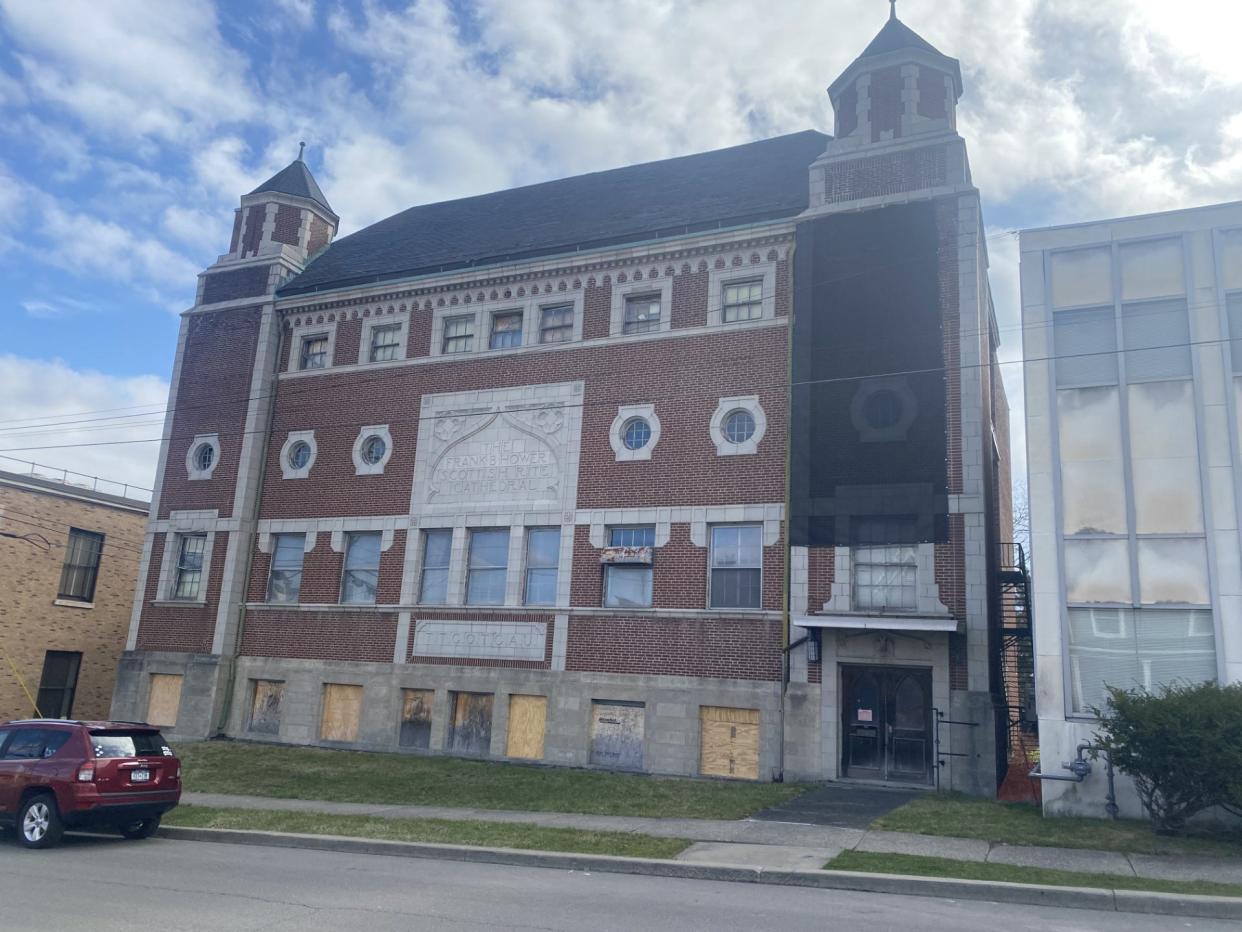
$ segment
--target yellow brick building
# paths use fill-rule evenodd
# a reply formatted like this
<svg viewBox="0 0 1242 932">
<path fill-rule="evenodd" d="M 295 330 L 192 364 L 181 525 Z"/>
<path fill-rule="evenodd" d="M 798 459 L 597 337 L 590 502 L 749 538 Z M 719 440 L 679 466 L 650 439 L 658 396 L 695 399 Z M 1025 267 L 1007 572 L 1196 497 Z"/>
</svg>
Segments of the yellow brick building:
<svg viewBox="0 0 1242 932">
<path fill-rule="evenodd" d="M 125 646 L 148 507 L 148 503 L 62 482 L 0 470 L 0 720 L 35 716 L 34 704 L 45 717 L 108 718 L 118 659 Z"/>
</svg>

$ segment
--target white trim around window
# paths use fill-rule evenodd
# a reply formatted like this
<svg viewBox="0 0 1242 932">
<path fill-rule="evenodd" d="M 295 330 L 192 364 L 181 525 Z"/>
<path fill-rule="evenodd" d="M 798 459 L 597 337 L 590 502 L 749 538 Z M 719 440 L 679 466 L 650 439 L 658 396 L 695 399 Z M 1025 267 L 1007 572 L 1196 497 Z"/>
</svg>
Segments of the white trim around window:
<svg viewBox="0 0 1242 932">
<path fill-rule="evenodd" d="M 660 314 L 659 327 L 648 333 L 661 333 L 670 330 L 672 325 L 671 315 L 672 307 L 671 295 L 672 285 L 672 277 L 661 276 L 657 278 L 646 278 L 628 281 L 620 284 L 613 282 L 611 292 L 610 336 L 616 337 L 625 335 L 637 337 L 645 334 L 624 335 L 623 331 L 626 302 L 627 297 L 649 294 L 659 295 L 660 305 Z"/>
<path fill-rule="evenodd" d="M 611 425 L 609 433 L 609 441 L 618 462 L 641 461 L 649 459 L 660 438 L 661 426 L 653 404 L 619 405 L 617 414 Z M 645 421 L 650 429 L 650 434 L 646 443 L 641 447 L 634 449 L 627 447 L 623 435 L 624 429 L 629 422 L 638 419 Z"/>
<path fill-rule="evenodd" d="M 210 480 L 219 462 L 221 448 L 218 435 L 213 433 L 196 435 L 190 443 L 186 456 L 186 466 L 188 478 L 192 480 Z M 200 455 L 208 447 L 211 451 L 210 463 L 203 469 L 200 465 Z"/>
<path fill-rule="evenodd" d="M 333 322 L 324 324 L 306 324 L 292 328 L 289 353 L 285 371 L 290 373 L 322 371 L 333 367 L 337 324 Z M 321 367 L 302 369 L 300 365 L 303 343 L 306 339 L 321 335 L 327 338 L 325 365 Z"/>
<path fill-rule="evenodd" d="M 352 448 L 352 458 L 356 475 L 382 475 L 393 451 L 393 442 L 389 429 L 389 425 L 367 425 L 361 428 Z M 375 437 L 383 443 L 383 451 L 381 456 L 373 462 L 369 462 L 365 456 L 367 444 Z"/>
<path fill-rule="evenodd" d="M 708 310 L 707 319 L 708 326 L 743 324 L 757 320 L 770 320 L 775 318 L 776 261 L 766 261 L 738 266 L 709 270 Z M 725 324 L 723 320 L 724 289 L 728 284 L 758 281 L 762 288 L 762 315 L 749 321 L 731 321 Z"/>
<path fill-rule="evenodd" d="M 710 436 L 719 456 L 748 455 L 756 453 L 758 446 L 766 432 L 766 415 L 758 399 L 757 395 L 721 398 L 710 422 Z M 725 435 L 725 420 L 735 411 L 743 411 L 749 414 L 753 420 L 754 428 L 750 437 L 742 442 L 733 442 Z"/>
<path fill-rule="evenodd" d="M 480 354 L 496 354 L 517 352 L 542 346 L 562 346 L 565 342 L 540 344 L 540 325 L 544 308 L 568 305 L 573 307 L 573 333 L 571 342 L 581 342 L 582 336 L 584 301 L 584 290 L 578 289 L 572 291 L 532 294 L 519 297 L 436 308 L 433 315 L 430 356 L 470 357 Z M 507 312 L 522 312 L 521 345 L 490 349 L 493 316 Z M 472 348 L 468 351 L 447 354 L 443 352 L 445 319 L 467 317 L 473 320 Z"/>
<path fill-rule="evenodd" d="M 374 316 L 363 321 L 362 329 L 358 353 L 358 363 L 362 365 L 378 365 L 388 362 L 404 361 L 406 357 L 409 325 L 405 315 L 393 315 Z M 395 356 L 390 359 L 371 360 L 371 345 L 373 332 L 380 327 L 398 327 Z"/>
<path fill-rule="evenodd" d="M 169 519 L 169 528 L 164 535 L 164 544 L 156 592 L 156 601 L 191 607 L 200 607 L 206 604 L 216 530 L 215 523 L 215 512 L 208 512 L 173 512 Z M 181 552 L 183 539 L 196 536 L 205 538 L 201 558 L 201 568 L 199 572 L 199 589 L 194 599 L 175 599 L 175 589 L 178 580 L 177 567 Z"/>
<path fill-rule="evenodd" d="M 317 458 L 317 446 L 313 429 L 308 431 L 293 431 L 289 432 L 280 452 L 280 467 L 283 479 L 302 479 L 307 478 Z M 294 466 L 290 461 L 290 456 L 295 446 L 304 442 L 310 448 L 310 455 L 305 464 L 299 467 Z"/>
</svg>

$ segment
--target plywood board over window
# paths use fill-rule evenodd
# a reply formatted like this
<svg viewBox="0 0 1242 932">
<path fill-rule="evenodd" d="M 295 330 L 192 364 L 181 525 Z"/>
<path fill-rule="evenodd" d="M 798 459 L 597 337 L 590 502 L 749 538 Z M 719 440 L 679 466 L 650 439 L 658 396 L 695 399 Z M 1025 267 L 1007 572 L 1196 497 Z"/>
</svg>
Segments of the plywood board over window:
<svg viewBox="0 0 1242 932">
<path fill-rule="evenodd" d="M 448 734 L 448 750 L 463 754 L 486 755 L 490 752 L 491 733 L 494 695 L 487 693 L 453 692 L 452 697 L 452 713 Z"/>
<path fill-rule="evenodd" d="M 325 683 L 324 687 L 320 734 L 321 740 L 351 743 L 357 740 L 359 727 L 363 694 L 363 687 L 356 685 Z"/>
<path fill-rule="evenodd" d="M 429 748 L 434 694 L 433 690 L 415 689 L 404 689 L 399 738 L 399 746 L 425 750 Z"/>
<path fill-rule="evenodd" d="M 642 770 L 644 765 L 644 731 L 645 705 L 640 702 L 612 701 L 595 701 L 592 705 L 591 748 L 590 759 L 591 763 L 617 769 Z"/>
<path fill-rule="evenodd" d="M 544 755 L 544 742 L 547 700 L 546 696 L 524 695 L 510 695 L 506 755 L 511 758 L 541 760 Z"/>
<path fill-rule="evenodd" d="M 172 728 L 176 724 L 183 683 L 183 676 L 176 674 L 151 674 L 147 714 L 147 722 L 158 727 Z"/>
<path fill-rule="evenodd" d="M 248 730 L 255 733 L 275 735 L 279 733 L 282 697 L 283 699 L 284 681 L 253 680 L 251 712 Z"/>
<path fill-rule="evenodd" d="M 700 710 L 701 728 L 701 755 L 700 772 L 705 775 L 752 779 L 758 779 L 759 733 L 759 710 L 753 709 L 703 706 Z"/>
</svg>

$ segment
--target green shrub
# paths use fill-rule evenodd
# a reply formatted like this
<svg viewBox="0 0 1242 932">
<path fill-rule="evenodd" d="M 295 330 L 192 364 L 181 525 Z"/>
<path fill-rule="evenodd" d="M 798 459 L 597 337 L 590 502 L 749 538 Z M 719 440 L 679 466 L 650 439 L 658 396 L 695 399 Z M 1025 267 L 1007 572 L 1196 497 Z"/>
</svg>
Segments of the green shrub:
<svg viewBox="0 0 1242 932">
<path fill-rule="evenodd" d="M 1217 805 L 1242 814 L 1242 683 L 1223 687 L 1215 683 L 1166 686 L 1155 693 L 1109 688 L 1109 709 L 1092 711 L 1102 719 L 1096 743 L 1108 752 L 1116 768 L 1131 777 L 1158 833 L 1171 834 L 1181 831 L 1189 817 Z"/>
</svg>

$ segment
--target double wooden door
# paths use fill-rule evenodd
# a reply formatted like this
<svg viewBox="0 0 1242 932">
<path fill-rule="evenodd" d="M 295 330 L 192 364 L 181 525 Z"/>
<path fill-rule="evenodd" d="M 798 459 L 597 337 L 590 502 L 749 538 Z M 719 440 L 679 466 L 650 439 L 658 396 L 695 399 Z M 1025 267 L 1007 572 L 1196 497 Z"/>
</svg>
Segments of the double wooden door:
<svg viewBox="0 0 1242 932">
<path fill-rule="evenodd" d="M 842 775 L 850 778 L 921 784 L 931 784 L 933 775 L 933 745 L 931 695 L 931 670 L 922 668 L 842 666 Z"/>
</svg>

